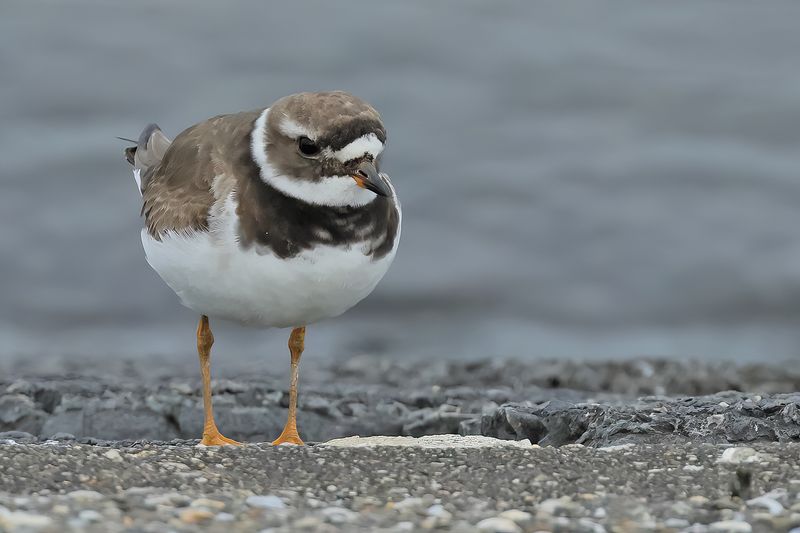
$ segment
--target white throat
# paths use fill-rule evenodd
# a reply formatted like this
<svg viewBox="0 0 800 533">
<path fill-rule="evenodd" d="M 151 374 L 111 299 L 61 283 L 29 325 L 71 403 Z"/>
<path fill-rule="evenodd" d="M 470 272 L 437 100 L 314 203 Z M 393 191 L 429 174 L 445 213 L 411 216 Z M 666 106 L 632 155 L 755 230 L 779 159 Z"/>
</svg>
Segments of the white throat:
<svg viewBox="0 0 800 533">
<path fill-rule="evenodd" d="M 261 113 L 255 124 L 251 137 L 251 149 L 252 157 L 259 167 L 261 179 L 266 183 L 288 196 L 313 204 L 339 207 L 346 206 L 360 206 L 368 204 L 376 198 L 375 193 L 358 186 L 353 178 L 349 176 L 334 176 L 326 177 L 317 182 L 313 182 L 294 178 L 280 174 L 270 162 L 266 149 L 266 127 L 269 107 Z"/>
</svg>

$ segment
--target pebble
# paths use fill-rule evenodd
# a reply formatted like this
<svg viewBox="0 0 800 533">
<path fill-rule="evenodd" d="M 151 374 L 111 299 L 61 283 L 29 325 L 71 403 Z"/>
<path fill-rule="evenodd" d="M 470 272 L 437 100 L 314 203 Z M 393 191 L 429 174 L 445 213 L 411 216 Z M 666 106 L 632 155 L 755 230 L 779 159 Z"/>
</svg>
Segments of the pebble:
<svg viewBox="0 0 800 533">
<path fill-rule="evenodd" d="M 531 513 L 530 513 L 515 509 L 511 509 L 503 512 L 498 515 L 501 518 L 507 519 L 512 521 L 518 524 L 525 524 L 532 520 L 533 517 Z"/>
<path fill-rule="evenodd" d="M 224 509 L 226 505 L 224 502 L 207 498 L 200 498 L 193 500 L 190 504 L 191 507 L 201 507 L 216 510 L 220 510 Z"/>
<path fill-rule="evenodd" d="M 246 504 L 250 506 L 265 509 L 270 509 L 274 510 L 279 509 L 283 509 L 286 507 L 283 501 L 279 497 L 271 495 L 254 495 L 248 497 L 246 500 Z"/>
<path fill-rule="evenodd" d="M 709 526 L 709 531 L 716 533 L 750 533 L 752 530 L 752 526 L 747 522 L 735 520 L 726 520 L 711 523 Z"/>
<path fill-rule="evenodd" d="M 13 512 L 5 511 L 0 506 L 0 526 L 5 526 L 10 532 L 16 529 L 23 530 L 48 527 L 52 523 L 52 519 L 46 516 L 17 511 Z"/>
<path fill-rule="evenodd" d="M 724 450 L 721 456 L 716 462 L 720 463 L 737 464 L 758 462 L 762 460 L 761 456 L 753 448 L 747 447 L 731 447 Z"/>
<path fill-rule="evenodd" d="M 123 460 L 121 455 L 119 451 L 115 449 L 111 449 L 104 453 L 103 456 L 111 460 L 116 462 L 120 462 Z"/>
<path fill-rule="evenodd" d="M 668 528 L 677 529 L 682 529 L 686 528 L 690 525 L 690 521 L 680 518 L 669 518 L 664 521 L 664 526 Z"/>
<path fill-rule="evenodd" d="M 341 524 L 356 521 L 358 514 L 350 510 L 340 507 L 326 507 L 319 512 L 324 517 L 326 521 L 332 524 Z"/>
<path fill-rule="evenodd" d="M 214 513 L 204 509 L 192 508 L 188 508 L 183 510 L 178 514 L 181 521 L 187 524 L 199 524 L 210 520 L 215 517 Z"/>
<path fill-rule="evenodd" d="M 541 513 L 556 516 L 574 516 L 579 509 L 579 506 L 568 497 L 562 497 L 560 498 L 553 498 L 542 501 L 537 507 L 537 510 Z"/>
<path fill-rule="evenodd" d="M 751 499 L 746 502 L 748 506 L 755 507 L 761 507 L 767 510 L 772 515 L 780 515 L 784 510 L 784 506 L 775 499 L 765 495 Z"/>
<path fill-rule="evenodd" d="M 71 492 L 67 494 L 67 497 L 78 502 L 82 502 L 82 503 L 101 500 L 105 498 L 102 494 L 96 491 L 90 490 L 77 490 Z"/>
<path fill-rule="evenodd" d="M 482 520 L 475 525 L 481 531 L 491 533 L 521 533 L 522 529 L 513 521 L 509 519 L 500 517 L 493 517 Z"/>
<path fill-rule="evenodd" d="M 79 512 L 78 517 L 81 521 L 88 522 L 98 522 L 103 519 L 102 515 L 98 512 L 94 510 L 90 509 L 86 509 Z"/>
</svg>

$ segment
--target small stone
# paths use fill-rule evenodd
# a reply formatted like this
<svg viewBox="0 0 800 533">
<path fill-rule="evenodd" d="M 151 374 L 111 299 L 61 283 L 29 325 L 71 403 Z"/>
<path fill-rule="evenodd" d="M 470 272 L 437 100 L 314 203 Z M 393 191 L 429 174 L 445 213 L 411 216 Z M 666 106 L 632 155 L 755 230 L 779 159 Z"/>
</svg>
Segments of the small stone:
<svg viewBox="0 0 800 533">
<path fill-rule="evenodd" d="M 279 497 L 271 495 L 254 495 L 248 497 L 246 500 L 246 504 L 252 507 L 275 510 L 279 509 L 283 509 L 286 507 L 283 501 Z"/>
<path fill-rule="evenodd" d="M 103 452 L 103 456 L 111 460 L 116 462 L 120 462 L 123 460 L 119 451 L 115 449 L 111 449 L 104 453 Z"/>
<path fill-rule="evenodd" d="M 452 514 L 448 511 L 440 504 L 436 504 L 429 507 L 426 511 L 427 517 L 423 522 L 422 527 L 426 529 L 434 529 L 448 526 L 452 520 Z"/>
<path fill-rule="evenodd" d="M 413 522 L 407 521 L 402 521 L 395 524 L 391 529 L 391 531 L 404 532 L 408 532 L 413 531 L 415 527 Z"/>
<path fill-rule="evenodd" d="M 690 525 L 690 521 L 680 518 L 669 518 L 664 521 L 664 526 L 668 528 L 677 529 L 682 529 L 686 528 Z"/>
<path fill-rule="evenodd" d="M 235 520 L 235 516 L 232 514 L 225 512 L 220 512 L 215 516 L 215 520 L 221 522 L 232 522 Z"/>
<path fill-rule="evenodd" d="M 753 448 L 747 447 L 731 447 L 724 450 L 721 456 L 717 461 L 717 463 L 721 463 L 736 464 L 757 462 L 761 460 L 760 454 L 757 453 Z"/>
<path fill-rule="evenodd" d="M 22 531 L 27 530 L 47 527 L 52 524 L 52 519 L 46 516 L 17 511 L 15 512 L 8 512 L 0 513 L 0 526 L 4 526 L 10 531 L 18 530 Z"/>
<path fill-rule="evenodd" d="M 399 510 L 413 509 L 424 505 L 424 501 L 420 498 L 414 497 L 410 497 L 398 502 L 391 503 L 391 505 L 394 509 Z"/>
<path fill-rule="evenodd" d="M 542 501 L 537 507 L 538 512 L 553 516 L 566 516 L 571 517 L 575 515 L 579 509 L 579 506 L 568 497 L 563 497 L 559 498 L 553 498 Z"/>
<path fill-rule="evenodd" d="M 102 516 L 99 512 L 90 509 L 86 509 L 79 512 L 78 517 L 81 520 L 85 522 L 99 522 L 102 520 Z"/>
<path fill-rule="evenodd" d="M 512 521 L 518 524 L 525 524 L 532 520 L 533 516 L 530 513 L 515 509 L 511 509 L 503 512 L 498 515 L 500 518 L 504 518 Z"/>
<path fill-rule="evenodd" d="M 190 508 L 183 509 L 179 514 L 179 517 L 181 521 L 187 524 L 199 524 L 211 520 L 216 515 L 209 511 L 204 509 Z"/>
<path fill-rule="evenodd" d="M 78 490 L 67 493 L 67 497 L 78 502 L 89 502 L 101 500 L 105 498 L 102 494 L 96 491 L 88 490 Z"/>
<path fill-rule="evenodd" d="M 453 515 L 448 511 L 440 504 L 436 504 L 429 507 L 425 512 L 430 516 L 441 518 L 444 517 L 449 519 Z"/>
<path fill-rule="evenodd" d="M 198 498 L 190 503 L 190 507 L 202 507 L 214 510 L 220 510 L 224 509 L 226 505 L 224 502 L 207 498 Z"/>
<path fill-rule="evenodd" d="M 480 531 L 492 533 L 522 533 L 522 529 L 510 519 L 498 517 L 493 517 L 482 520 L 475 525 Z"/>
<path fill-rule="evenodd" d="M 704 470 L 704 467 L 699 465 L 687 465 L 683 467 L 683 470 L 689 472 L 698 472 Z"/>
<path fill-rule="evenodd" d="M 747 522 L 735 520 L 726 520 L 722 521 L 714 522 L 709 525 L 709 531 L 716 533 L 750 533 L 752 530 L 752 526 Z"/>
<path fill-rule="evenodd" d="M 765 509 L 772 515 L 780 515 L 784 510 L 784 506 L 779 502 L 773 498 L 764 495 L 756 498 L 751 499 L 746 502 L 748 506 L 755 507 L 760 507 Z"/>
<path fill-rule="evenodd" d="M 323 522 L 319 518 L 312 516 L 307 516 L 294 521 L 292 524 L 292 530 L 303 530 L 316 531 L 320 530 L 323 526 Z"/>
<path fill-rule="evenodd" d="M 357 513 L 347 509 L 339 507 L 328 507 L 321 510 L 320 514 L 325 518 L 326 522 L 333 524 L 340 524 L 352 522 L 356 520 L 358 516 Z"/>
</svg>

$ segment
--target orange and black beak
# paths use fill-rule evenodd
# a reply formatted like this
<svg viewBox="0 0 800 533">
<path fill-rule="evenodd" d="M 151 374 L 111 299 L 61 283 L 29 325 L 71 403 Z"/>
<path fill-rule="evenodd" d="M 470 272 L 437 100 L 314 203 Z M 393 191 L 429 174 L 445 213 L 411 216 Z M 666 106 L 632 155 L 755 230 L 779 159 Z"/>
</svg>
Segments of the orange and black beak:
<svg viewBox="0 0 800 533">
<path fill-rule="evenodd" d="M 383 178 L 379 174 L 374 164 L 370 161 L 362 161 L 358 166 L 355 172 L 351 176 L 356 182 L 358 186 L 369 190 L 373 192 L 377 195 L 386 197 L 391 196 L 391 192 Z"/>
</svg>

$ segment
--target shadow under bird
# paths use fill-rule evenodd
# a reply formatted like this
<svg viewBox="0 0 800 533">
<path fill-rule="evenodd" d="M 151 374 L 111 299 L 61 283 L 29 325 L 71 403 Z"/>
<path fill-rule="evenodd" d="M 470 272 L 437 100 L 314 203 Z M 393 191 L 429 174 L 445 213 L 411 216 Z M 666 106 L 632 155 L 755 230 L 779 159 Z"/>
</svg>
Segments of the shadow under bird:
<svg viewBox="0 0 800 533">
<path fill-rule="evenodd" d="M 219 433 L 213 416 L 210 383 L 210 353 L 213 342 L 209 316 L 261 327 L 290 327 L 291 382 L 288 418 L 282 433 L 272 444 L 303 444 L 296 425 L 298 366 L 304 347 L 306 326 L 323 319 L 338 316 L 369 295 L 391 265 L 400 239 L 401 211 L 395 192 L 388 176 L 378 170 L 387 135 L 378 111 L 362 100 L 344 92 L 297 93 L 280 99 L 269 108 L 214 117 L 184 130 L 171 142 L 155 124 L 146 127 L 135 146 L 125 150 L 142 196 L 145 226 L 140 235 L 148 263 L 189 308 L 200 314 L 197 343 L 203 385 L 204 425 L 202 445 L 239 444 Z"/>
</svg>

